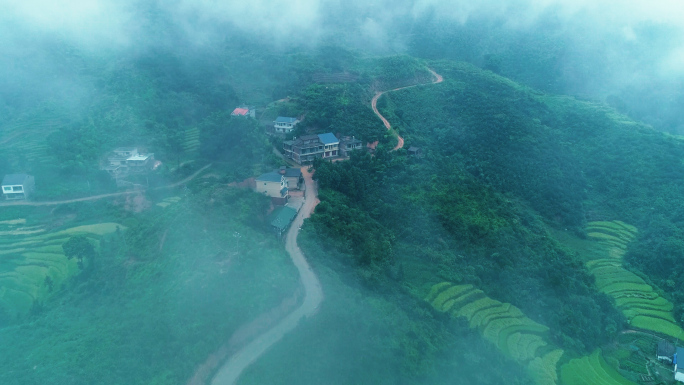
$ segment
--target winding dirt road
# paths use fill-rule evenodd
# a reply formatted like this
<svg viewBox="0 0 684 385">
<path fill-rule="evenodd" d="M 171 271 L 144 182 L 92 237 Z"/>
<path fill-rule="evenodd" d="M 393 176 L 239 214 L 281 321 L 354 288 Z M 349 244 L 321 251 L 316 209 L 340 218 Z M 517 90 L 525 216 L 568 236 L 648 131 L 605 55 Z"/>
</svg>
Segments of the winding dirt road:
<svg viewBox="0 0 684 385">
<path fill-rule="evenodd" d="M 1 202 L 0 206 L 44 206 L 57 205 L 77 202 L 98 200 L 105 198 L 121 196 L 139 193 L 145 189 L 141 190 L 128 191 L 115 193 L 103 194 L 79 198 L 57 201 L 45 201 L 41 202 L 29 201 Z M 180 181 L 167 185 L 154 188 L 156 190 L 166 189 L 176 187 L 189 182 L 197 177 L 202 172 L 211 166 L 213 164 L 209 164 L 201 168 L 191 175 Z"/>
<path fill-rule="evenodd" d="M 374 112 L 382 121 L 387 130 L 392 131 L 391 125 L 387 119 L 378 112 L 377 105 L 377 101 L 383 94 L 400 90 L 428 84 L 435 84 L 443 82 L 443 77 L 435 72 L 434 70 L 427 68 L 435 78 L 431 83 L 425 83 L 417 84 L 409 86 L 401 87 L 386 91 L 378 92 L 376 93 L 371 102 L 371 105 Z M 404 144 L 404 139 L 395 132 L 393 132 L 397 135 L 398 141 L 397 145 L 393 149 L 393 151 L 403 148 Z"/>
<path fill-rule="evenodd" d="M 294 329 L 302 318 L 314 315 L 323 299 L 323 292 L 319 280 L 307 262 L 296 242 L 299 229 L 303 223 L 304 219 L 310 216 L 318 202 L 316 186 L 310 174 L 304 166 L 302 170 L 304 176 L 306 187 L 304 204 L 287 233 L 285 247 L 299 272 L 301 281 L 304 287 L 305 294 L 303 303 L 268 331 L 262 334 L 231 356 L 218 371 L 210 383 L 214 385 L 231 385 L 235 383 L 245 369 L 254 362 L 269 348 L 277 342 L 287 333 Z"/>
<path fill-rule="evenodd" d="M 236 383 L 243 371 L 253 363 L 269 348 L 277 342 L 287 333 L 294 329 L 302 318 L 314 315 L 323 299 L 323 293 L 319 280 L 307 262 L 296 242 L 299 229 L 303 223 L 304 219 L 310 216 L 318 202 L 316 186 L 305 166 L 302 170 L 306 185 L 306 196 L 305 203 L 292 224 L 286 236 L 286 242 L 285 246 L 299 272 L 305 292 L 304 300 L 301 305 L 272 328 L 255 339 L 230 357 L 218 371 L 212 380 L 210 385 L 232 385 Z M 387 129 L 392 130 L 391 125 L 387 119 L 378 112 L 377 101 L 384 93 L 427 84 L 435 84 L 443 81 L 443 77 L 430 69 L 429 70 L 436 79 L 430 83 L 417 84 L 376 93 L 371 102 L 374 113 L 380 118 Z M 394 150 L 402 148 L 404 144 L 403 138 L 397 134 L 398 143 Z"/>
</svg>

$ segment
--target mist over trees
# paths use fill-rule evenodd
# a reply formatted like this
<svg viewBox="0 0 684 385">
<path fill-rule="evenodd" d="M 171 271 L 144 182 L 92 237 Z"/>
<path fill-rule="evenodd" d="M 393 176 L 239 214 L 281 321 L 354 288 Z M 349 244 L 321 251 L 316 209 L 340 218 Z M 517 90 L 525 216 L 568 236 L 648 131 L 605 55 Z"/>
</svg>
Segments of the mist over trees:
<svg viewBox="0 0 684 385">
<path fill-rule="evenodd" d="M 0 174 L 34 174 L 37 187 L 32 203 L 12 205 L 0 200 L 0 300 L 0 382 L 12 384 L 187 384 L 201 372 L 205 384 L 225 357 L 284 317 L 304 300 L 299 276 L 273 226 L 274 207 L 269 198 L 249 190 L 256 177 L 290 163 L 279 154 L 285 139 L 329 132 L 362 140 L 362 148 L 343 161 L 316 160 L 311 164 L 320 202 L 301 228 L 297 242 L 321 281 L 325 298 L 320 307 L 242 373 L 239 384 L 582 384 L 584 372 L 623 383 L 652 372 L 649 359 L 658 338 L 677 339 L 684 323 L 684 221 L 680 204 L 684 186 L 684 45 L 684 6 L 674 1 L 615 3 L 567 0 L 338 2 L 311 0 L 245 2 L 207 0 L 162 2 L 93 0 L 83 4 L 38 0 L 10 1 L 0 15 Z M 154 172 L 119 179 L 102 167 L 115 147 L 132 147 L 155 156 Z M 291 134 L 273 136 L 273 120 L 280 115 L 302 120 Z M 383 90 L 376 107 L 393 127 L 389 132 L 371 108 L 371 100 Z M 230 115 L 238 105 L 257 108 L 255 118 Z M 438 84 L 431 70 L 444 77 Z"/>
</svg>

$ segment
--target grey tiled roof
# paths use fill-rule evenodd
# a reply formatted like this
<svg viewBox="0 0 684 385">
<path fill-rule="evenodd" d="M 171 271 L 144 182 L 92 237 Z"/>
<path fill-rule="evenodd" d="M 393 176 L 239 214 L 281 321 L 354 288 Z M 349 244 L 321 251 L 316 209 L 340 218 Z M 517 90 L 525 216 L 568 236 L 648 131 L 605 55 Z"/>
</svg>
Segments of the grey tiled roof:
<svg viewBox="0 0 684 385">
<path fill-rule="evenodd" d="M 2 185 L 22 185 L 29 176 L 30 175 L 24 174 L 8 174 L 3 178 Z"/>
</svg>

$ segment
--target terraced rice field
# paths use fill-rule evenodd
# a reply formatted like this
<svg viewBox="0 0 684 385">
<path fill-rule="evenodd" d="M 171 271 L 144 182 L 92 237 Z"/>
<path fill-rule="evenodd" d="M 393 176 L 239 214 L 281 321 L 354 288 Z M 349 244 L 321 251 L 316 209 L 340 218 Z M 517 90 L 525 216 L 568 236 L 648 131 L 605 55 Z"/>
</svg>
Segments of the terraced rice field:
<svg viewBox="0 0 684 385">
<path fill-rule="evenodd" d="M 186 130 L 185 135 L 185 141 L 183 147 L 185 153 L 193 153 L 198 151 L 200 146 L 199 133 L 200 135 L 199 129 L 197 127 Z"/>
<path fill-rule="evenodd" d="M 564 385 L 636 385 L 636 384 L 624 378 L 614 369 L 608 365 L 601 355 L 601 350 L 597 349 L 591 355 L 576 359 L 570 361 L 561 367 L 561 380 Z"/>
<path fill-rule="evenodd" d="M 625 254 L 628 244 L 633 240 L 637 233 L 637 228 L 620 221 L 596 221 L 588 223 L 586 228 L 588 236 L 602 245 L 606 247 L 609 257 L 617 259 L 621 259 Z"/>
<path fill-rule="evenodd" d="M 42 300 L 51 293 L 46 282 L 48 276 L 52 282 L 54 288 L 59 288 L 67 278 L 78 273 L 79 269 L 75 260 L 69 260 L 63 253 L 62 244 L 75 235 L 84 235 L 94 240 L 98 240 L 102 235 L 115 232 L 117 228 L 125 228 L 115 223 L 104 223 L 74 227 L 54 232 L 49 232 L 41 226 L 26 226 L 26 220 L 0 221 L 0 230 L 4 235 L 0 240 L 0 307 L 11 316 L 15 316 L 27 313 L 31 309 L 35 302 Z"/>
<path fill-rule="evenodd" d="M 156 205 L 164 208 L 175 203 L 176 203 L 181 200 L 181 197 L 175 196 L 176 197 L 171 197 L 165 198 L 160 202 L 156 204 Z"/>
<path fill-rule="evenodd" d="M 433 286 L 425 299 L 437 310 L 448 313 L 455 317 L 464 317 L 468 320 L 470 327 L 479 331 L 485 339 L 496 345 L 502 352 L 521 364 L 526 366 L 539 385 L 553 385 L 557 383 L 557 364 L 563 354 L 563 350 L 553 348 L 548 342 L 548 328 L 528 318 L 516 307 L 508 303 L 503 303 L 486 296 L 484 292 L 470 285 L 454 285 L 448 282 L 443 282 Z"/>
<path fill-rule="evenodd" d="M 20 118 L 0 125 L 0 149 L 12 159 L 23 159 L 32 164 L 44 164 L 54 161 L 49 155 L 47 149 L 46 139 L 49 134 L 65 124 L 66 120 L 61 116 L 53 112 L 47 111 L 40 111 L 31 116 Z"/>
<path fill-rule="evenodd" d="M 588 236 L 596 241 L 605 249 L 607 254 L 605 258 L 597 259 L 587 262 L 587 266 L 591 274 L 595 276 L 598 289 L 614 298 L 618 307 L 628 319 L 633 327 L 652 331 L 677 338 L 684 336 L 682 329 L 676 324 L 672 313 L 673 305 L 659 294 L 639 276 L 623 268 L 621 260 L 629 243 L 636 237 L 637 229 L 620 221 L 605 222 L 592 222 L 587 225 Z"/>
</svg>

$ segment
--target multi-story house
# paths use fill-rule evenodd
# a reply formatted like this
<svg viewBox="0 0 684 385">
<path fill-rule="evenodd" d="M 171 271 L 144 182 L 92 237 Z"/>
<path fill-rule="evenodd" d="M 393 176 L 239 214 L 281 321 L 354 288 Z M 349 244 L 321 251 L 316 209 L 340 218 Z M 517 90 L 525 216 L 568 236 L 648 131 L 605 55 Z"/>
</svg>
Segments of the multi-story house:
<svg viewBox="0 0 684 385">
<path fill-rule="evenodd" d="M 290 117 L 283 117 L 279 116 L 274 122 L 274 128 L 275 132 L 280 133 L 289 133 L 294 130 L 295 126 L 300 122 L 298 119 Z"/>
<path fill-rule="evenodd" d="M 356 150 L 364 148 L 362 141 L 357 139 L 353 136 L 344 136 L 340 141 L 340 156 L 349 156 L 349 152 Z"/>
<path fill-rule="evenodd" d="M 136 147 L 120 147 L 113 150 L 112 154 L 107 159 L 107 165 L 103 169 L 107 171 L 113 176 L 117 177 L 122 176 L 126 176 L 130 174 L 136 174 L 143 173 L 150 170 L 153 166 L 154 160 L 154 154 L 152 153 L 141 154 Z"/>
<path fill-rule="evenodd" d="M 283 141 L 283 148 L 285 156 L 293 160 L 299 164 L 311 163 L 315 158 L 330 158 L 339 156 L 339 140 L 333 133 L 326 133 L 315 135 L 307 135 L 288 141 Z"/>
<path fill-rule="evenodd" d="M 271 197 L 272 203 L 278 205 L 283 205 L 287 203 L 289 197 L 288 184 L 287 180 L 284 174 L 275 171 L 267 173 L 263 174 L 256 179 L 255 184 L 255 191 L 258 193 L 262 193 L 270 197 Z"/>
</svg>

